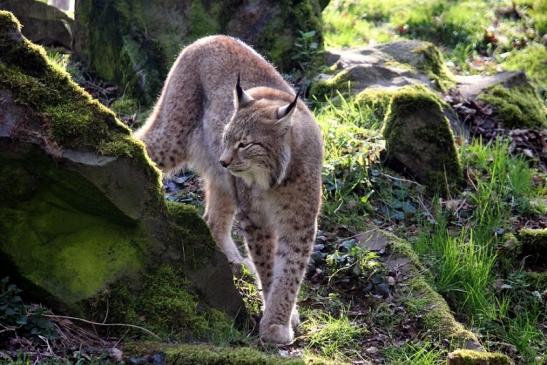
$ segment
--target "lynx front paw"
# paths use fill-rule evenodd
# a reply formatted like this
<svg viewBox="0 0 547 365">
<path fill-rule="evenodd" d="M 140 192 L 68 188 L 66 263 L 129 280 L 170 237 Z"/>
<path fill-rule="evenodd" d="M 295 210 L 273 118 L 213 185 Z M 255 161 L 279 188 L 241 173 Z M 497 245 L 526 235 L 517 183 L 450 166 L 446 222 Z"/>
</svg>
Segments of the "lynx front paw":
<svg viewBox="0 0 547 365">
<path fill-rule="evenodd" d="M 290 326 L 286 326 L 278 324 L 274 324 L 264 325 L 261 322 L 260 329 L 260 337 L 262 341 L 270 343 L 279 344 L 283 345 L 292 343 L 294 339 L 294 335 L 293 331 Z"/>
</svg>

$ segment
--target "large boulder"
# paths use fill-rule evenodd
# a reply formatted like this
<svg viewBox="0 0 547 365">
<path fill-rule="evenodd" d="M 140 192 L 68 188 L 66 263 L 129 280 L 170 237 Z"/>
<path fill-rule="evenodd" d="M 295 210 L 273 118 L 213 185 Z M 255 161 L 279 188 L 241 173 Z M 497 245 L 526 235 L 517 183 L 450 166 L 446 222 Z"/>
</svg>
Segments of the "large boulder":
<svg viewBox="0 0 547 365">
<path fill-rule="evenodd" d="M 9 275 L 32 299 L 51 305 L 56 309 L 89 317 L 91 312 L 100 316 L 109 311 L 109 318 L 132 323 L 139 322 L 147 327 L 170 332 L 183 329 L 189 336 L 194 329 L 201 334 L 210 332 L 208 327 L 210 317 L 218 321 L 218 310 L 231 316 L 244 312 L 242 300 L 234 287 L 230 268 L 225 258 L 216 248 L 207 227 L 192 207 L 164 201 L 159 172 L 148 159 L 143 145 L 132 137 L 129 129 L 119 122 L 113 114 L 73 82 L 68 74 L 48 61 L 42 48 L 33 44 L 21 35 L 19 23 L 11 13 L 0 10 L 0 277 Z"/>
<path fill-rule="evenodd" d="M 48 46 L 60 46 L 70 50 L 72 43 L 72 28 L 74 21 L 62 11 L 41 1 L 33 0 L 0 0 L 0 10 L 6 10 L 12 12 L 19 19 L 23 26 L 22 30 L 24 35 L 33 42 Z"/>
<path fill-rule="evenodd" d="M 303 32 L 315 31 L 313 39 L 320 47 L 322 43 L 321 10 L 325 4 L 316 0 L 281 1 L 263 0 L 248 2 L 228 0 L 216 2 L 197 0 L 168 0 L 158 1 L 134 0 L 77 0 L 75 10 L 76 21 L 74 51 L 76 56 L 89 66 L 103 79 L 117 84 L 129 94 L 148 104 L 155 100 L 171 65 L 182 47 L 203 36 L 220 33 L 236 36 L 254 47 L 282 70 L 290 69 L 309 54 L 294 45 Z"/>
</svg>

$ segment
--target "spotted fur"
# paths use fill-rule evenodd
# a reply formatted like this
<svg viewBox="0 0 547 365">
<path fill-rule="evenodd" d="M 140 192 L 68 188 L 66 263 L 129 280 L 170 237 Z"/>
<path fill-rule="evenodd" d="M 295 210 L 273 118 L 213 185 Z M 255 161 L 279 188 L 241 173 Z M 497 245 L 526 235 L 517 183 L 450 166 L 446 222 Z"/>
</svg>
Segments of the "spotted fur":
<svg viewBox="0 0 547 365">
<path fill-rule="evenodd" d="M 295 304 L 297 294 L 304 276 L 315 237 L 321 192 L 321 171 L 323 150 L 321 133 L 311 113 L 302 101 L 295 102 L 295 92 L 271 65 L 244 43 L 226 36 L 213 36 L 199 40 L 184 49 L 171 69 L 160 97 L 149 119 L 136 134 L 146 144 L 149 155 L 166 174 L 185 167 L 195 169 L 205 182 L 206 204 L 205 219 L 216 242 L 232 263 L 245 262 L 231 238 L 231 227 L 236 212 L 241 225 L 249 255 L 262 288 L 264 311 L 260 324 L 260 336 L 265 341 L 276 343 L 290 343 L 294 337 L 293 328 L 299 323 Z M 241 88 L 235 88 L 238 74 L 241 80 Z"/>
</svg>

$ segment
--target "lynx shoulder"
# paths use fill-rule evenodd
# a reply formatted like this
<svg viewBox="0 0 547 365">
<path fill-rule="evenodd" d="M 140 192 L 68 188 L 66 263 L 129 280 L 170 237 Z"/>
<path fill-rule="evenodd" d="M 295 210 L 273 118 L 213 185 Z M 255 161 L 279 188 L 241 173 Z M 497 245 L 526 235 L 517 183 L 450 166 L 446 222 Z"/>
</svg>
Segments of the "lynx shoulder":
<svg viewBox="0 0 547 365">
<path fill-rule="evenodd" d="M 184 168 L 194 169 L 203 179 L 206 198 L 205 219 L 217 244 L 231 262 L 253 265 L 262 289 L 264 315 L 260 324 L 260 335 L 263 340 L 276 343 L 290 343 L 293 339 L 293 329 L 299 322 L 295 302 L 307 265 L 315 237 L 321 197 L 321 172 L 323 153 L 321 134 L 312 114 L 274 67 L 248 46 L 238 40 L 224 36 L 212 36 L 197 41 L 183 50 L 170 71 L 159 99 L 149 119 L 135 134 L 146 144 L 149 155 L 166 174 Z M 248 259 L 243 258 L 231 238 L 232 223 L 236 213 L 245 239 Z"/>
</svg>

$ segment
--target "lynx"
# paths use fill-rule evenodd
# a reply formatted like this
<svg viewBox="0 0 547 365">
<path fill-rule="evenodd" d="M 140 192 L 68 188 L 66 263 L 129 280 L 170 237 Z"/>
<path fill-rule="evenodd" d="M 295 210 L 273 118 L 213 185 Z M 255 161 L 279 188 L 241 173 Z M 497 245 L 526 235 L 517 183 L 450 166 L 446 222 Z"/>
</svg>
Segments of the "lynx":
<svg viewBox="0 0 547 365">
<path fill-rule="evenodd" d="M 262 293 L 263 313 L 259 328 L 262 341 L 281 344 L 292 342 L 299 319 L 295 303 L 298 291 L 303 279 L 315 237 L 321 197 L 321 171 L 323 152 L 321 133 L 311 113 L 273 66 L 243 42 L 226 36 L 212 36 L 200 39 L 183 50 L 170 71 L 158 101 L 149 119 L 135 134 L 146 144 L 149 155 L 166 174 L 187 167 L 197 172 L 203 178 L 206 202 L 204 217 L 217 244 L 231 262 L 240 264 L 245 260 L 252 261 Z M 231 229 L 236 210 L 250 259 L 243 259 L 231 237 Z"/>
</svg>

